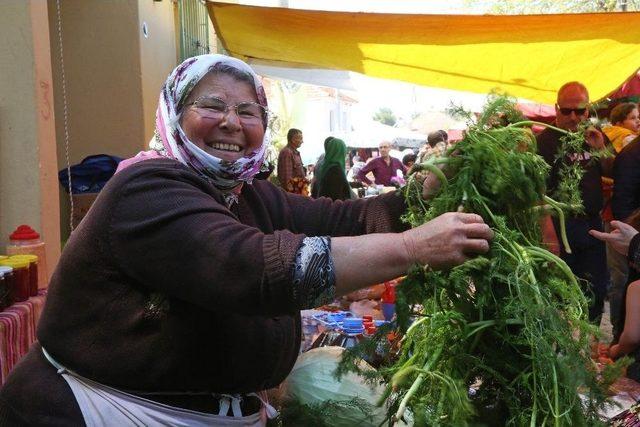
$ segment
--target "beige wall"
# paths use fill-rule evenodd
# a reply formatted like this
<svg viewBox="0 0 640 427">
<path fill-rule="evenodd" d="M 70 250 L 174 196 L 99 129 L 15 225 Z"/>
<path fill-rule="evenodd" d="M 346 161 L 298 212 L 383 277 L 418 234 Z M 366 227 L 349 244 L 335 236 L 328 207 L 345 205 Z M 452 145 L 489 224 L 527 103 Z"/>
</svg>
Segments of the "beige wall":
<svg viewBox="0 0 640 427">
<path fill-rule="evenodd" d="M 70 142 L 70 164 L 77 163 L 88 155 L 104 153 L 126 157 L 134 153 L 141 145 L 144 135 L 142 119 L 142 96 L 138 30 L 138 6 L 136 0 L 61 0 L 63 40 L 63 49 Z M 56 101 L 58 149 L 59 167 L 65 167 L 65 157 L 62 85 L 57 27 L 56 0 L 49 0 Z"/>
<path fill-rule="evenodd" d="M 172 1 L 143 1 L 138 2 L 139 12 L 139 27 L 140 61 L 142 80 L 142 90 L 144 125 L 144 143 L 148 142 L 152 138 L 155 125 L 155 116 L 160 90 L 168 75 L 177 64 L 177 52 L 176 29 L 174 12 L 177 7 Z M 145 22 L 148 32 L 148 37 L 144 35 L 142 29 Z"/>
<path fill-rule="evenodd" d="M 0 57 L 0 253 L 4 252 L 9 233 L 19 224 L 26 223 L 37 229 L 46 243 L 48 263 L 50 273 L 59 255 L 60 239 L 58 220 L 56 145 L 54 126 L 53 98 L 47 13 L 47 3 L 43 0 L 6 0 L 0 4 Z"/>
<path fill-rule="evenodd" d="M 168 0 L 158 2 L 146 0 L 61 0 L 64 62 L 68 111 L 69 147 L 69 161 L 73 165 L 89 155 L 104 153 L 127 158 L 146 148 L 153 131 L 157 101 L 160 87 L 176 62 L 176 53 L 173 2 Z M 48 0 L 56 101 L 56 131 L 59 142 L 57 152 L 59 170 L 66 167 L 62 85 L 57 27 L 56 0 Z M 62 236 L 65 240 L 69 232 L 69 196 L 63 190 L 60 194 Z M 149 37 L 143 37 L 142 26 L 146 21 Z"/>
</svg>

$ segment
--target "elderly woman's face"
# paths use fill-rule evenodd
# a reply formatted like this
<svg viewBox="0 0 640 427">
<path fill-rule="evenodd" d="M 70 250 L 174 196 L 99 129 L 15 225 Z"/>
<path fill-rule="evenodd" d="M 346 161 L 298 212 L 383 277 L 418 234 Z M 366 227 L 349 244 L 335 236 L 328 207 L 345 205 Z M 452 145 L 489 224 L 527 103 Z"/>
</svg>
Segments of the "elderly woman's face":
<svg viewBox="0 0 640 427">
<path fill-rule="evenodd" d="M 249 121 L 239 117 L 236 110 L 233 106 L 245 102 L 257 102 L 257 98 L 253 87 L 246 82 L 238 81 L 235 77 L 225 74 L 207 74 L 195 87 L 189 95 L 186 104 L 205 97 L 213 97 L 221 99 L 230 107 L 225 115 L 213 117 L 205 108 L 201 108 L 197 105 L 187 105 L 182 113 L 181 120 L 181 125 L 187 137 L 202 150 L 223 160 L 233 161 L 250 154 L 261 146 L 265 131 L 262 121 Z"/>
</svg>

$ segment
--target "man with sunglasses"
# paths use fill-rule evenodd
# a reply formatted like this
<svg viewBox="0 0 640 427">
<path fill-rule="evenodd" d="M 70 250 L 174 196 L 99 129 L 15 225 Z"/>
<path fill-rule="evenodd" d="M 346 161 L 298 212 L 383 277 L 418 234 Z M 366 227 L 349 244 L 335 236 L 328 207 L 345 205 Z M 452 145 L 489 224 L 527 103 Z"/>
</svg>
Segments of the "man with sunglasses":
<svg viewBox="0 0 640 427">
<path fill-rule="evenodd" d="M 589 283 L 590 288 L 586 295 L 592 300 L 589 307 L 589 319 L 598 325 L 602 314 L 609 277 L 606 261 L 605 244 L 590 235 L 589 230 L 603 231 L 602 221 L 599 214 L 603 206 L 603 199 L 601 187 L 601 178 L 605 164 L 591 157 L 589 149 L 603 149 L 608 142 L 605 135 L 594 127 L 589 127 L 585 134 L 584 152 L 572 157 L 558 158 L 557 154 L 563 134 L 555 130 L 547 128 L 537 136 L 538 152 L 551 167 L 547 188 L 548 195 L 553 195 L 558 183 L 559 171 L 562 164 L 579 162 L 585 173 L 579 185 L 585 211 L 581 215 L 568 216 L 566 220 L 567 236 L 572 253 L 567 253 L 561 245 L 559 251 L 561 257 L 569 266 L 575 275 Z M 557 96 L 555 125 L 559 128 L 576 132 L 581 122 L 589 119 L 589 95 L 585 86 L 578 82 L 568 82 L 559 89 Z M 559 230 L 558 222 L 554 218 L 554 225 L 556 242 L 551 243 L 557 245 Z"/>
</svg>

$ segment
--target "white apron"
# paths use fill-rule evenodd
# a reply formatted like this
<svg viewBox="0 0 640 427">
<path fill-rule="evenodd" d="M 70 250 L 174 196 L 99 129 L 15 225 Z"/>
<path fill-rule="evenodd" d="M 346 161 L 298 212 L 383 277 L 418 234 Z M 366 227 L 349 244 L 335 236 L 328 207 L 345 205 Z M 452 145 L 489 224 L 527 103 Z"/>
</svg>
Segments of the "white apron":
<svg viewBox="0 0 640 427">
<path fill-rule="evenodd" d="M 266 400 L 266 393 L 263 397 L 254 393 L 249 394 L 259 398 L 263 405 L 259 412 L 246 416 L 242 416 L 240 408 L 240 400 L 239 396 L 224 395 L 220 398 L 218 415 L 210 414 L 174 407 L 156 402 L 112 388 L 81 376 L 56 362 L 46 350 L 42 348 L 43 353 L 49 362 L 54 366 L 69 385 L 81 410 L 85 422 L 88 427 L 106 427 L 110 426 L 127 427 L 131 426 L 142 427 L 170 426 L 189 427 L 221 426 L 226 427 L 265 427 L 267 418 L 275 418 L 279 414 Z M 233 416 L 227 416 L 229 409 L 232 409 Z"/>
</svg>

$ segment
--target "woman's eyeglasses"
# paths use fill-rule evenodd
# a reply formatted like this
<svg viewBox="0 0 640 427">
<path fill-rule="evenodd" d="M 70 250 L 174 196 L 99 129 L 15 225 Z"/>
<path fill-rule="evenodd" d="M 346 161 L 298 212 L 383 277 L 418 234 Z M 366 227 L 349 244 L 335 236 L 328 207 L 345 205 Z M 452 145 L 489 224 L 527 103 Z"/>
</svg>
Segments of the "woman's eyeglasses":
<svg viewBox="0 0 640 427">
<path fill-rule="evenodd" d="M 249 125 L 262 124 L 266 123 L 268 114 L 268 110 L 258 103 L 246 101 L 231 106 L 221 99 L 216 97 L 201 97 L 190 103 L 185 104 L 185 106 L 191 105 L 199 109 L 201 114 L 206 117 L 214 119 L 221 119 L 228 113 L 230 109 L 234 109 L 241 123 Z"/>
<path fill-rule="evenodd" d="M 586 107 L 578 108 L 566 108 L 562 107 L 562 108 L 556 105 L 561 114 L 567 116 L 571 114 L 571 112 L 575 112 L 576 116 L 580 116 L 584 114 L 587 110 L 587 108 Z"/>
</svg>

